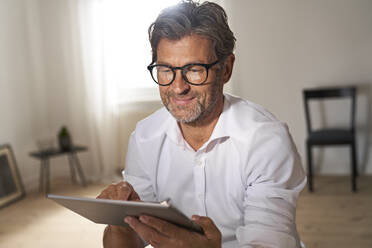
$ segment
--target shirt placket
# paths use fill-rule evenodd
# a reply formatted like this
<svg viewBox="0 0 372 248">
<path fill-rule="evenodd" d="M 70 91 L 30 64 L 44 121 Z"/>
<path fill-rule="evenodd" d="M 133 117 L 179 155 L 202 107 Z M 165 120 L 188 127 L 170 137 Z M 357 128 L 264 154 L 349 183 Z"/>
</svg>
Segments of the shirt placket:
<svg viewBox="0 0 372 248">
<path fill-rule="evenodd" d="M 206 185 L 205 170 L 206 160 L 205 156 L 202 155 L 204 154 L 196 154 L 195 158 L 194 175 L 194 179 L 195 197 L 197 204 L 198 202 L 199 215 L 205 216 L 207 215 L 206 210 L 205 200 L 206 196 Z"/>
</svg>

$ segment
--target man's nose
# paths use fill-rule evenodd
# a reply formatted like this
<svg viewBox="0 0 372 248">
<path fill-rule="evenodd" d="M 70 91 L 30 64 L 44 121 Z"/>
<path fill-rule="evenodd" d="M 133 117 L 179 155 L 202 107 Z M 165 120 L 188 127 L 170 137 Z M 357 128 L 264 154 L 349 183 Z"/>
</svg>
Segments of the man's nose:
<svg viewBox="0 0 372 248">
<path fill-rule="evenodd" d="M 190 87 L 190 86 L 184 79 L 182 75 L 182 71 L 180 70 L 176 70 L 175 77 L 175 78 L 171 86 L 172 87 L 174 92 L 177 94 L 187 93 L 189 91 Z"/>
</svg>

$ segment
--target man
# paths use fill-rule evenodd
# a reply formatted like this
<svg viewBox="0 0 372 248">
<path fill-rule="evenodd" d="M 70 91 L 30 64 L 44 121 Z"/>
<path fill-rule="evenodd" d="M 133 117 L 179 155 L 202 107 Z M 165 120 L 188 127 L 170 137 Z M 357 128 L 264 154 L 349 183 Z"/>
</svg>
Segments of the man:
<svg viewBox="0 0 372 248">
<path fill-rule="evenodd" d="M 166 9 L 161 13 L 149 29 L 150 42 L 152 47 L 153 61 L 148 68 L 154 81 L 159 85 L 160 96 L 165 107 L 138 123 L 130 139 L 123 182 L 109 186 L 97 197 L 102 198 L 138 201 L 162 201 L 170 198 L 171 203 L 203 228 L 204 235 L 194 233 L 153 217 L 142 216 L 138 219 L 129 217 L 124 220 L 131 227 L 108 226 L 104 231 L 104 247 L 143 247 L 145 242 L 158 247 L 301 247 L 295 224 L 295 211 L 297 199 L 306 182 L 300 159 L 286 126 L 260 106 L 239 98 L 223 94 L 223 87 L 229 80 L 233 71 L 235 38 L 228 25 L 225 11 L 217 4 L 206 2 L 199 4 L 188 1 Z"/>
</svg>

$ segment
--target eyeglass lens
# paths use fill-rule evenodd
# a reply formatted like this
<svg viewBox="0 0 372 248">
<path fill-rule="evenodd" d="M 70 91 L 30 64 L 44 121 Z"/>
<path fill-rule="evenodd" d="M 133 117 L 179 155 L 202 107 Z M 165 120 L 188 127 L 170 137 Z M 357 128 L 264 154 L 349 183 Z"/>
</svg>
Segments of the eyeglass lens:
<svg viewBox="0 0 372 248">
<path fill-rule="evenodd" d="M 198 65 L 191 65 L 187 66 L 182 69 L 182 73 L 186 80 L 191 83 L 194 84 L 199 84 L 203 83 L 206 79 L 207 75 L 207 70 L 204 66 Z M 176 71 L 166 66 L 160 65 L 158 65 L 153 68 L 152 73 L 154 79 L 161 85 L 166 85 L 172 82 L 173 78 L 176 76 Z"/>
</svg>

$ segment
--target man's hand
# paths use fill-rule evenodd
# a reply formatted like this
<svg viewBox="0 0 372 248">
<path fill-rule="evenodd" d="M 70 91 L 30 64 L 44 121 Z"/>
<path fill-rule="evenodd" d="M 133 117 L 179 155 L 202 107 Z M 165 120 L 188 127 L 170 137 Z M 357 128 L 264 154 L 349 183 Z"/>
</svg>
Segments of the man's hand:
<svg viewBox="0 0 372 248">
<path fill-rule="evenodd" d="M 137 201 L 141 201 L 138 195 L 134 190 L 132 186 L 132 185 L 127 182 L 121 182 L 116 184 L 112 184 L 102 191 L 97 197 L 99 199 L 105 199 L 120 200 Z"/>
<path fill-rule="evenodd" d="M 203 235 L 183 229 L 163 220 L 154 217 L 146 216 L 142 216 L 138 219 L 131 217 L 126 217 L 125 222 L 129 224 L 135 232 L 148 242 L 155 248 L 173 248 L 175 247 L 180 248 L 184 247 L 191 248 L 221 248 L 221 233 L 210 218 L 194 215 L 192 218 L 194 222 L 200 225 L 204 231 L 204 235 Z"/>
<path fill-rule="evenodd" d="M 135 232 L 129 227 L 125 227 L 109 225 L 105 228 L 103 240 L 103 246 L 106 248 L 126 247 L 130 248 L 135 247 L 143 247 L 143 242 Z M 133 201 L 141 201 L 138 195 L 134 190 L 132 186 L 127 182 L 121 182 L 116 184 L 112 184 L 102 191 L 97 198 L 100 199 L 124 200 Z"/>
</svg>

